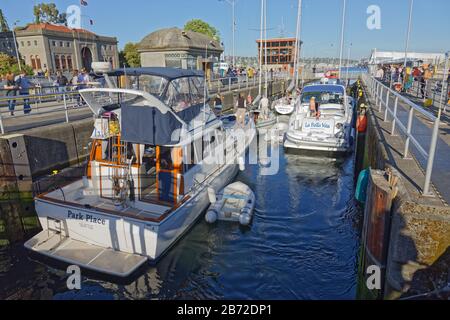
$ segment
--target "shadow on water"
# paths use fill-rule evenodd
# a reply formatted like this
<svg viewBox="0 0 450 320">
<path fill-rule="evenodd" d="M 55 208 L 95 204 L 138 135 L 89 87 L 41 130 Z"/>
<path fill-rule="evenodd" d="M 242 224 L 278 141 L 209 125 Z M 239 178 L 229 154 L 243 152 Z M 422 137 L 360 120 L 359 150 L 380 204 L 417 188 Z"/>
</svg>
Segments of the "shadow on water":
<svg viewBox="0 0 450 320">
<path fill-rule="evenodd" d="M 92 277 L 87 273 L 83 273 L 82 289 L 77 291 L 67 290 L 65 269 L 60 269 L 29 259 L 29 254 L 20 244 L 0 253 L 0 298 L 59 299 L 231 299 L 355 299 L 356 288 L 358 247 L 360 239 L 359 226 L 360 213 L 353 200 L 353 160 L 351 156 L 339 161 L 322 161 L 318 158 L 307 161 L 296 155 L 281 154 L 279 173 L 275 175 L 262 176 L 258 165 L 249 166 L 236 178 L 252 187 L 256 195 L 257 204 L 251 228 L 242 228 L 237 224 L 221 222 L 209 226 L 202 217 L 184 238 L 180 240 L 155 266 L 148 266 L 130 282 L 120 283 L 109 278 Z"/>
</svg>

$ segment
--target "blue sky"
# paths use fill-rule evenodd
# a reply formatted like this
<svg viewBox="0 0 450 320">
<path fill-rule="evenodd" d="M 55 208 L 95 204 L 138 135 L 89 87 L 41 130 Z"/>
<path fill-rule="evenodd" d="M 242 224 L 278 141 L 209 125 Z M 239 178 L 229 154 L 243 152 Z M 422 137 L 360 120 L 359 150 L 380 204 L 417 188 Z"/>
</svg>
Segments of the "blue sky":
<svg viewBox="0 0 450 320">
<path fill-rule="evenodd" d="M 145 35 L 160 28 L 177 26 L 182 27 L 185 22 L 193 18 L 200 18 L 214 25 L 220 31 L 227 55 L 231 53 L 231 6 L 225 2 L 216 0 L 87 0 L 88 6 L 82 8 L 86 26 L 90 17 L 96 22 L 87 29 L 102 35 L 117 36 L 120 48 L 128 41 L 136 42 L 141 40 Z M 404 50 L 410 0 L 347 0 L 346 46 L 352 42 L 352 58 L 367 57 L 373 47 L 382 50 Z M 304 56 L 337 57 L 339 52 L 341 15 L 343 0 L 303 0 L 302 38 L 304 42 Z M 443 52 L 450 49 L 450 0 L 415 0 L 410 49 L 421 52 Z M 255 39 L 259 38 L 260 16 L 260 0 L 238 0 L 236 7 L 237 26 L 236 43 L 236 55 L 257 56 Z M 268 37 L 280 37 L 281 24 L 284 19 L 285 36 L 295 36 L 297 0 L 268 0 Z M 32 9 L 33 5 L 42 1 L 32 0 L 0 0 L 2 9 L 11 25 L 17 18 L 24 24 L 33 20 Z M 367 15 L 366 10 L 369 5 L 378 5 L 381 9 L 381 30 L 368 30 L 366 26 Z M 79 0 L 55 0 L 59 10 L 64 12 L 70 4 L 79 4 Z"/>
</svg>

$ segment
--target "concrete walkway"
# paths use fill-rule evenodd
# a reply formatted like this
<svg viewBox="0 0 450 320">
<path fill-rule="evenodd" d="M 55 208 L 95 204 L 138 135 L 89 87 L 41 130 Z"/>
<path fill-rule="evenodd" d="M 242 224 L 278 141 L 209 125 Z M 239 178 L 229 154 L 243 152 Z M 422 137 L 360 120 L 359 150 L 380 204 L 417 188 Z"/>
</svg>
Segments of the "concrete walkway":
<svg viewBox="0 0 450 320">
<path fill-rule="evenodd" d="M 32 109 L 31 113 L 25 115 L 23 112 L 23 105 L 16 106 L 14 113 L 15 115 L 11 116 L 5 107 L 1 108 L 1 115 L 5 134 L 53 124 L 65 122 L 66 120 L 66 113 L 62 102 L 46 102 L 38 105 L 31 103 Z M 69 121 L 76 121 L 92 117 L 92 111 L 86 106 L 78 107 L 74 107 L 74 104 L 69 104 L 68 113 Z"/>
<path fill-rule="evenodd" d="M 440 128 L 431 180 L 438 192 L 440 197 L 448 204 L 450 203 L 450 128 L 447 123 L 443 122 Z M 433 122 L 429 120 L 422 115 L 415 113 L 412 129 L 412 134 L 425 151 L 429 152 L 432 133 Z M 399 100 L 397 115 L 404 127 L 407 127 L 409 106 Z M 425 173 L 427 161 L 412 143 L 410 143 L 410 154 L 412 154 Z M 390 98 L 389 107 L 393 109 L 395 98 Z M 395 135 L 401 134 L 401 131 L 396 126 Z M 391 122 L 392 118 L 389 114 L 387 121 Z M 403 153 L 403 149 L 398 151 Z M 382 109 L 384 113 L 384 107 Z"/>
</svg>

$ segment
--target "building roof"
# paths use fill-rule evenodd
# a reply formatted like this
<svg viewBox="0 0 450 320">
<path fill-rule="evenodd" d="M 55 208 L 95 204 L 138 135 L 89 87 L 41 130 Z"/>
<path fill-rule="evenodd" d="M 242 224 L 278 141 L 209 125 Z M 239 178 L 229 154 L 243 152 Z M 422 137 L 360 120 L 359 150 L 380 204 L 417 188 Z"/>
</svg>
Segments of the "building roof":
<svg viewBox="0 0 450 320">
<path fill-rule="evenodd" d="M 393 63 L 397 60 L 400 61 L 405 58 L 405 52 L 395 51 L 380 51 L 376 49 L 373 49 L 369 58 L 369 64 L 389 63 Z M 415 61 L 420 60 L 428 62 L 434 62 L 443 61 L 445 58 L 445 54 L 441 53 L 427 53 L 411 52 L 407 52 L 407 61 Z"/>
<path fill-rule="evenodd" d="M 153 51 L 184 50 L 194 49 L 205 50 L 206 46 L 208 47 L 208 51 L 215 52 L 223 52 L 223 49 L 218 41 L 214 40 L 208 36 L 197 32 L 187 31 L 175 27 L 173 28 L 169 28 L 158 30 L 148 35 L 142 39 L 138 46 L 138 50 L 142 52 Z"/>
<path fill-rule="evenodd" d="M 47 23 L 41 23 L 37 24 L 29 24 L 25 27 L 20 29 L 20 31 L 33 31 L 44 30 L 60 32 L 68 33 L 77 32 L 90 34 L 94 35 L 94 33 L 88 30 L 84 29 L 73 28 L 73 29 L 63 25 L 58 25 Z"/>
<path fill-rule="evenodd" d="M 278 41 L 276 42 L 289 41 L 294 41 L 297 39 L 294 37 L 291 37 L 287 38 L 274 38 L 266 39 L 260 40 L 262 39 L 257 39 L 256 42 L 271 42 Z"/>
<path fill-rule="evenodd" d="M 162 77 L 167 79 L 170 81 L 179 78 L 183 77 L 204 76 L 203 71 L 196 70 L 180 69 L 175 68 L 153 67 L 143 67 L 139 68 L 130 68 L 122 69 L 124 68 L 114 70 L 107 75 L 116 76 L 127 75 L 131 76 L 148 75 L 152 75 Z"/>
</svg>

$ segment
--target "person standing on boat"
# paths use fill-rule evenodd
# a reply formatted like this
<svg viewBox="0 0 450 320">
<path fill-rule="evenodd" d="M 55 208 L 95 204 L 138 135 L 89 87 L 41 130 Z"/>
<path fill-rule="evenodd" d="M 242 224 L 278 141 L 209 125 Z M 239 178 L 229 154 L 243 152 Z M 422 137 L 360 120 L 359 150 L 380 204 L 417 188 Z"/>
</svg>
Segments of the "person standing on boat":
<svg viewBox="0 0 450 320">
<path fill-rule="evenodd" d="M 221 96 L 220 94 L 217 94 L 214 100 L 214 107 L 216 112 L 221 113 L 222 111 L 223 105 L 222 101 Z"/>
<path fill-rule="evenodd" d="M 315 97 L 311 97 L 310 102 L 310 111 L 311 117 L 316 117 L 316 119 L 319 119 L 320 117 L 319 105 L 317 101 L 316 103 L 316 99 Z"/>
<path fill-rule="evenodd" d="M 239 95 L 236 106 L 237 106 L 236 116 L 237 118 L 237 122 L 242 125 L 243 125 L 245 121 L 246 105 L 246 101 L 242 94 L 239 94 Z"/>
<path fill-rule="evenodd" d="M 268 100 L 267 96 L 263 96 L 263 97 L 260 102 L 261 117 L 265 120 L 268 119 L 269 113 L 269 98 Z"/>
</svg>

